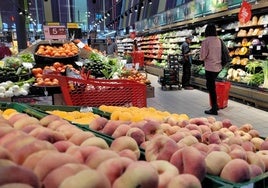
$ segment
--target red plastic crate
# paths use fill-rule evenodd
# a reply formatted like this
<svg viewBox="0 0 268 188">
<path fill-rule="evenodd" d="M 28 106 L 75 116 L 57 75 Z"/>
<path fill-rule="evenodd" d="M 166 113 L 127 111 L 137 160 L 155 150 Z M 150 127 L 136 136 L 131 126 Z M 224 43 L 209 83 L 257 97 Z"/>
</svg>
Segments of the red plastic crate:
<svg viewBox="0 0 268 188">
<path fill-rule="evenodd" d="M 56 75 L 52 77 L 56 77 L 59 81 L 63 96 L 66 105 L 75 106 L 83 106 L 98 107 L 101 105 L 127 106 L 145 107 L 147 106 L 146 95 L 146 85 L 134 81 L 128 80 L 120 80 L 94 79 L 90 78 L 86 79 L 80 79 L 63 76 Z"/>
<path fill-rule="evenodd" d="M 222 109 L 226 107 L 227 107 L 228 103 L 230 87 L 231 87 L 231 83 L 229 82 L 216 82 L 216 86 L 217 100 L 218 106 L 221 110 Z"/>
</svg>

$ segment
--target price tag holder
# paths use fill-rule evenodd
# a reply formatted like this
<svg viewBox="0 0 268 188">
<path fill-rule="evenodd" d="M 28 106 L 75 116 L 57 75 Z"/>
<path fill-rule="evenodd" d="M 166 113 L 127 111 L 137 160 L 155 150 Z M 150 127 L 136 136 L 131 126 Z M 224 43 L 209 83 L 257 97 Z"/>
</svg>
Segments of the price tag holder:
<svg viewBox="0 0 268 188">
<path fill-rule="evenodd" d="M 260 49 L 261 51 L 261 46 L 259 44 L 256 49 L 259 51 Z"/>
</svg>

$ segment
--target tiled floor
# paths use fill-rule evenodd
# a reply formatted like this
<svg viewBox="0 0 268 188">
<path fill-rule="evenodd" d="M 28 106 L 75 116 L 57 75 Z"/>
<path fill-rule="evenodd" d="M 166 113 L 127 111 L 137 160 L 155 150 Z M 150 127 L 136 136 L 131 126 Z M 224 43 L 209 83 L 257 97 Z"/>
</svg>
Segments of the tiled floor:
<svg viewBox="0 0 268 188">
<path fill-rule="evenodd" d="M 175 87 L 171 90 L 167 90 L 165 91 L 161 89 L 161 86 L 158 82 L 158 77 L 150 74 L 148 74 L 148 77 L 152 83 L 152 86 L 155 87 L 155 98 L 147 98 L 147 106 L 155 107 L 157 109 L 161 110 L 165 110 L 172 113 L 185 113 L 192 117 L 208 117 L 204 114 L 204 110 L 209 109 L 209 102 L 208 93 L 201 91 L 197 89 L 191 90 L 179 90 Z M 268 112 L 246 105 L 240 103 L 229 99 L 228 102 L 228 106 L 225 108 L 220 110 L 218 116 L 215 116 L 217 120 L 222 120 L 226 118 L 230 119 L 233 124 L 240 126 L 246 123 L 249 123 L 254 126 L 255 129 L 259 131 L 261 136 L 266 137 L 268 136 Z"/>
</svg>

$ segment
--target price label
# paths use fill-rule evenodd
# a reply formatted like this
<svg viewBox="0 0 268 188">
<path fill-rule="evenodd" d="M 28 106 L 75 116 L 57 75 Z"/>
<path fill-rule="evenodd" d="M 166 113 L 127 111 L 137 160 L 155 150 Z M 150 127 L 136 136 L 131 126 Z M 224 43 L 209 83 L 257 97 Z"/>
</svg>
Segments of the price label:
<svg viewBox="0 0 268 188">
<path fill-rule="evenodd" d="M 253 59 L 253 55 L 250 55 L 249 58 L 250 59 L 252 60 Z"/>
<path fill-rule="evenodd" d="M 251 45 L 248 47 L 251 49 L 253 49 L 253 46 Z"/>
<path fill-rule="evenodd" d="M 258 45 L 257 48 L 257 50 L 261 50 L 261 46 Z"/>
<path fill-rule="evenodd" d="M 44 26 L 44 32 L 45 38 L 46 40 L 59 39 L 66 39 L 66 30 L 65 26 Z"/>
</svg>

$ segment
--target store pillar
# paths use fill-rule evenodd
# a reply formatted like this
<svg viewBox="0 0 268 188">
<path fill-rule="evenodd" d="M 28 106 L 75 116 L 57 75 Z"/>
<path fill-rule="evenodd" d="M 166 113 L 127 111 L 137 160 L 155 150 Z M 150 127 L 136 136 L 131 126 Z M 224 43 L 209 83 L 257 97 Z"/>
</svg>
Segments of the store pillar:
<svg viewBox="0 0 268 188">
<path fill-rule="evenodd" d="M 17 12 L 16 17 L 16 32 L 18 45 L 18 49 L 19 51 L 23 50 L 27 48 L 27 40 L 26 23 L 26 16 L 24 14 L 22 15 L 19 14 L 19 12 Z M 17 7 L 23 7 L 24 9 L 24 1 L 20 0 L 15 0 Z"/>
</svg>

